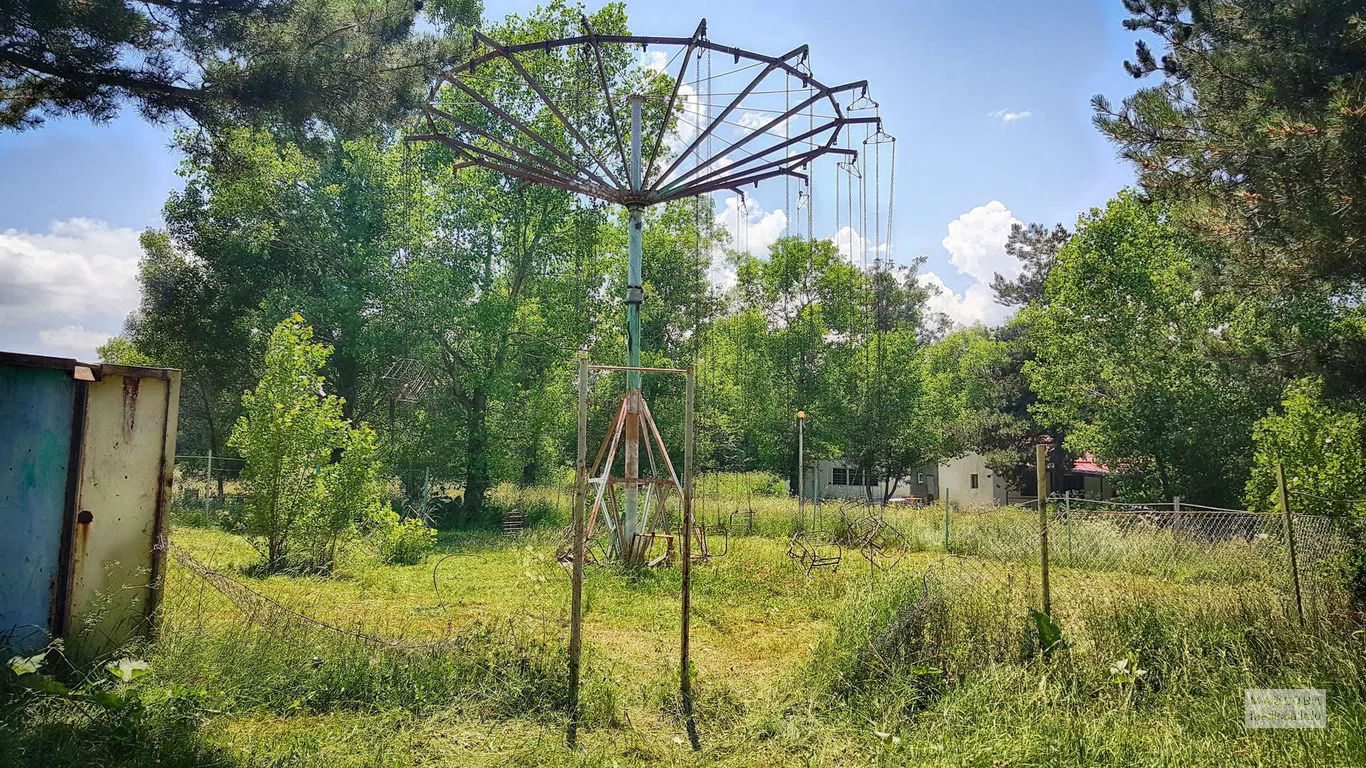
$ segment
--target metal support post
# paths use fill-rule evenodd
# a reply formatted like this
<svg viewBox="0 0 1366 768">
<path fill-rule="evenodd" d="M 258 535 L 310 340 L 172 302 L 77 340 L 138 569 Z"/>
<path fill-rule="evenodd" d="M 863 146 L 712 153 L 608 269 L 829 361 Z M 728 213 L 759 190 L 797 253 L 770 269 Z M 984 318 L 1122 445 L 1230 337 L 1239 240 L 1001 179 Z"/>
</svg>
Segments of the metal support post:
<svg viewBox="0 0 1366 768">
<path fill-rule="evenodd" d="M 798 530 L 802 530 L 805 526 L 804 483 L 804 425 L 805 415 L 804 411 L 798 411 L 797 415 L 799 436 L 798 447 L 798 485 L 799 519 Z"/>
<path fill-rule="evenodd" d="M 627 391 L 628 403 L 625 426 L 624 466 L 625 472 L 624 507 L 618 531 L 618 555 L 624 562 L 633 562 L 638 555 L 633 550 L 639 523 L 639 460 L 641 371 L 627 371 Z M 627 367 L 637 368 L 641 367 L 641 306 L 643 302 L 642 246 L 644 207 L 636 205 L 629 207 L 628 238 L 627 335 Z M 639 192 L 641 187 L 641 115 L 643 97 L 637 94 L 630 97 L 631 121 L 631 163 L 629 178 L 632 191 Z"/>
<path fill-rule="evenodd" d="M 693 698 L 689 652 L 690 648 L 690 624 L 691 543 L 693 532 L 693 510 L 692 505 L 693 487 L 694 421 L 694 368 L 688 367 L 686 375 L 684 457 L 683 523 L 681 553 L 682 561 L 681 592 L 680 694 L 689 741 L 694 750 L 700 750 L 700 743 L 693 711 Z"/>
<path fill-rule="evenodd" d="M 947 487 L 944 491 L 944 551 L 947 555 L 950 551 L 950 522 L 951 524 L 950 495 Z"/>
<path fill-rule="evenodd" d="M 1048 481 L 1047 468 L 1047 446 L 1039 443 L 1036 447 L 1036 477 L 1038 489 L 1037 503 L 1040 527 L 1040 548 L 1041 582 L 1043 605 L 1043 613 L 1051 616 L 1051 601 L 1049 575 L 1048 523 L 1047 512 Z"/>
<path fill-rule="evenodd" d="M 213 456 L 212 445 L 210 445 L 207 452 L 206 476 L 204 494 L 204 514 L 207 521 L 210 510 L 209 498 L 210 496 L 213 477 L 212 473 L 213 461 Z"/>
<path fill-rule="evenodd" d="M 578 369 L 578 431 L 575 492 L 573 503 L 571 530 L 572 573 L 570 638 L 569 643 L 569 687 L 570 691 L 569 716 L 566 738 L 569 749 L 576 749 L 579 715 L 579 691 L 581 654 L 582 586 L 584 551 L 584 512 L 588 489 L 586 460 L 587 450 L 587 412 L 589 365 L 587 355 L 580 355 Z"/>
<path fill-rule="evenodd" d="M 1301 587 L 1296 553 L 1293 518 L 1288 501 L 1288 497 L 1285 485 L 1283 466 L 1280 461 L 1276 465 L 1277 489 L 1278 499 L 1283 515 L 1289 565 L 1292 578 L 1297 618 L 1302 626 L 1304 622 L 1304 617 Z"/>
</svg>

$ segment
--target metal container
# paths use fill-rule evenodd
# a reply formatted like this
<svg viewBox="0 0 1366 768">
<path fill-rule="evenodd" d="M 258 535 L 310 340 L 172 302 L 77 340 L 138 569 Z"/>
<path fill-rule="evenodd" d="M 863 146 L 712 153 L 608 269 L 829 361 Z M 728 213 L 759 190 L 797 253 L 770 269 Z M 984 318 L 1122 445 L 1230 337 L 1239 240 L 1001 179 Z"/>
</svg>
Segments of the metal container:
<svg viewBox="0 0 1366 768">
<path fill-rule="evenodd" d="M 150 632 L 165 564 L 159 542 L 166 529 L 166 508 L 170 498 L 180 379 L 179 370 L 82 363 L 72 360 L 0 352 L 0 643 L 24 651 L 40 649 L 54 637 L 67 637 L 69 653 L 85 658 L 108 652 Z"/>
</svg>

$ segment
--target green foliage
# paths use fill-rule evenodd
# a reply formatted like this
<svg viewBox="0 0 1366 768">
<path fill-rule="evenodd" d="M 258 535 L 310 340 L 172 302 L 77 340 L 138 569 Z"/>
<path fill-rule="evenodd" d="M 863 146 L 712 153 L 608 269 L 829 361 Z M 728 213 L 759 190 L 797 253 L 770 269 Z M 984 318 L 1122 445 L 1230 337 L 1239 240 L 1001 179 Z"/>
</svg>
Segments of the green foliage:
<svg viewBox="0 0 1366 768">
<path fill-rule="evenodd" d="M 390 564 L 413 565 L 420 563 L 434 548 L 437 540 L 437 533 L 420 520 L 413 518 L 400 520 L 399 515 L 391 510 L 383 510 L 375 519 L 371 536 L 382 561 Z"/>
<path fill-rule="evenodd" d="M 139 350 L 131 341 L 122 336 L 113 336 L 105 344 L 98 347 L 96 351 L 101 362 L 120 365 L 137 366 L 155 366 L 156 362 L 153 358 Z"/>
<path fill-rule="evenodd" d="M 1026 226 L 1018 222 L 1013 224 L 1005 245 L 1005 252 L 1021 263 L 1021 273 L 1016 279 L 1008 280 L 998 272 L 994 274 L 991 286 L 998 303 L 1008 306 L 1023 306 L 1044 301 L 1046 280 L 1056 260 L 1057 253 L 1071 236 L 1061 223 L 1050 229 L 1040 224 L 1030 224 Z"/>
<path fill-rule="evenodd" d="M 255 390 L 243 394 L 244 415 L 238 420 L 229 442 L 246 460 L 242 476 L 251 503 L 247 532 L 264 544 L 265 568 L 272 572 L 295 566 L 330 568 L 335 561 L 338 545 L 355 533 L 355 524 L 374 516 L 382 507 L 384 488 L 379 480 L 374 433 L 365 425 L 353 428 L 342 416 L 342 402 L 336 395 L 323 394 L 324 378 L 318 374 L 332 349 L 313 340 L 313 329 L 297 313 L 274 328 L 267 347 L 264 372 Z M 333 453 L 341 451 L 340 459 L 333 463 Z"/>
<path fill-rule="evenodd" d="M 303 128 L 316 119 L 350 132 L 409 112 L 425 89 L 425 73 L 454 60 L 459 50 L 453 41 L 419 33 L 416 5 L 409 0 L 219 0 L 215 2 L 79 2 L 75 0 L 19 0 L 0 11 L 0 128 L 27 128 L 40 125 L 47 116 L 82 115 L 102 122 L 115 116 L 124 102 L 132 102 L 146 118 L 162 122 L 182 115 L 206 124 L 272 119 Z M 443 0 L 434 4 L 435 16 L 453 24 L 474 24 L 481 9 L 477 0 Z"/>
<path fill-rule="evenodd" d="M 1047 283 L 1047 304 L 1025 310 L 1029 344 L 1036 357 L 1024 367 L 1039 400 L 1031 409 L 1041 420 L 1066 432 L 1066 447 L 1076 452 L 1091 452 L 1116 469 L 1129 492 L 1143 498 L 1180 496 L 1223 506 L 1233 505 L 1249 471 L 1251 425 L 1267 402 L 1268 388 L 1251 369 L 1226 364 L 1219 355 L 1230 312 L 1229 297 L 1200 289 L 1194 272 L 1205 247 L 1192 235 L 1169 220 L 1163 209 L 1127 192 L 1080 220 L 1076 235 L 1062 250 Z"/>
<path fill-rule="evenodd" d="M 1137 78 L 1158 78 L 1115 107 L 1102 97 L 1094 99 L 1096 124 L 1133 164 L 1145 193 L 1166 204 L 1184 225 L 1214 246 L 1201 265 L 1221 289 L 1236 297 L 1238 311 L 1230 329 L 1231 352 L 1254 365 L 1268 367 L 1288 379 L 1321 376 L 1328 398 L 1362 399 L 1366 326 L 1363 322 L 1362 282 L 1366 275 L 1366 177 L 1360 171 L 1366 158 L 1366 21 L 1360 3 L 1325 0 L 1270 2 L 1263 0 L 1124 0 L 1131 17 L 1123 24 L 1142 36 L 1126 69 Z"/>
<path fill-rule="evenodd" d="M 1321 381 L 1311 378 L 1294 381 L 1287 385 L 1279 411 L 1271 410 L 1252 427 L 1254 451 L 1252 474 L 1247 486 L 1247 502 L 1255 509 L 1276 509 L 1276 465 L 1279 461 L 1284 467 L 1286 489 L 1289 493 L 1311 495 L 1293 500 L 1295 511 L 1348 515 L 1355 507 L 1341 500 L 1366 499 L 1366 455 L 1363 451 L 1364 425 L 1359 414 L 1344 410 L 1324 398 Z"/>
<path fill-rule="evenodd" d="M 61 642 L 56 642 L 36 655 L 11 657 L 8 662 L 8 683 L 18 688 L 78 704 L 90 704 L 113 712 L 139 706 L 140 700 L 137 693 L 125 686 L 146 674 L 149 668 L 148 662 L 128 657 L 123 657 L 106 663 L 103 668 L 104 675 L 98 675 L 77 685 L 69 685 L 54 675 L 42 671 L 47 662 L 48 654 L 61 654 Z"/>
</svg>

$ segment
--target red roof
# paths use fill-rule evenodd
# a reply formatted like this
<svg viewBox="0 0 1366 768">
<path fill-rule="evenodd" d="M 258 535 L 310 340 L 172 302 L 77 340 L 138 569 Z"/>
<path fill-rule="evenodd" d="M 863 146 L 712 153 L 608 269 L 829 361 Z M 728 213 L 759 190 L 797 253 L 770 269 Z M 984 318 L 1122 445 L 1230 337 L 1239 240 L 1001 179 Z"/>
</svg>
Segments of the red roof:
<svg viewBox="0 0 1366 768">
<path fill-rule="evenodd" d="M 1091 454 L 1087 453 L 1080 456 L 1073 462 L 1073 471 L 1078 474 L 1091 475 L 1108 475 L 1110 470 L 1103 464 L 1097 462 Z"/>
</svg>

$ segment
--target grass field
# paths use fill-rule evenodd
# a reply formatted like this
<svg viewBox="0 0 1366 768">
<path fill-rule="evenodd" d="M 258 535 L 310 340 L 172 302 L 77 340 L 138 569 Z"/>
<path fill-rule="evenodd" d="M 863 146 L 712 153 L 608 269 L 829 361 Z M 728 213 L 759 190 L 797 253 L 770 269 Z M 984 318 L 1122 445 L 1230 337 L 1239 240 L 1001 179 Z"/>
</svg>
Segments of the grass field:
<svg viewBox="0 0 1366 768">
<path fill-rule="evenodd" d="M 578 753 L 563 747 L 569 578 L 550 557 L 556 525 L 542 525 L 513 540 L 489 533 L 443 532 L 438 553 L 416 566 L 381 566 L 357 552 L 331 577 L 247 576 L 258 555 L 242 538 L 212 528 L 176 527 L 172 539 L 186 552 L 315 623 L 256 599 L 233 602 L 181 564 L 171 566 L 160 636 L 136 654 L 150 662 L 150 672 L 132 684 L 141 704 L 114 713 L 26 693 L 8 692 L 0 724 L 0 765 L 412 766 L 523 765 L 859 765 L 1071 766 L 1360 765 L 1366 762 L 1366 638 L 1350 626 L 1305 632 L 1287 617 L 1283 591 L 1244 577 L 1274 551 L 1227 544 L 1177 550 L 1157 532 L 1126 538 L 1128 549 L 1056 566 L 1051 581 L 1065 644 L 1042 654 L 1028 610 L 1039 602 L 1038 572 L 1008 511 L 967 511 L 955 520 L 960 554 L 945 559 L 936 514 L 907 512 L 899 520 L 912 551 L 891 571 L 877 572 L 853 552 L 839 569 L 807 575 L 788 558 L 785 537 L 796 514 L 787 498 L 759 503 L 759 535 L 733 537 L 728 554 L 694 570 L 693 637 L 701 753 L 690 751 L 678 713 L 679 570 L 589 568 L 585 586 L 585 725 Z M 1312 731 L 1243 729 L 1244 688 L 1327 688 L 1330 728 Z M 381 636 L 394 643 L 380 646 L 357 635 Z M 725 502 L 701 515 L 724 518 Z"/>
</svg>

